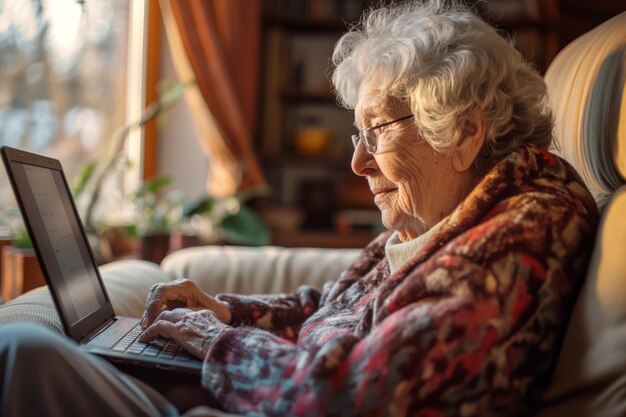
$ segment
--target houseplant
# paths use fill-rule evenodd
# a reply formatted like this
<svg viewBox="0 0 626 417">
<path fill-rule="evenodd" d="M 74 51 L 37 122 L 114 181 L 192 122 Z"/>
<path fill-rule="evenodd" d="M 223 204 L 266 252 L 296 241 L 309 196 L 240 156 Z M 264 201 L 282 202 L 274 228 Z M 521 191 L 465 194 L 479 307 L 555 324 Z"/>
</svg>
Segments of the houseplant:
<svg viewBox="0 0 626 417">
<path fill-rule="evenodd" d="M 163 196 L 163 189 L 171 183 L 171 179 L 167 177 L 158 177 L 144 182 L 130 197 L 134 207 L 134 219 L 127 228 L 130 235 L 138 237 L 138 254 L 140 258 L 159 263 L 170 250 L 170 238 L 172 231 L 182 220 L 184 198 L 180 192 L 171 192 Z"/>
<path fill-rule="evenodd" d="M 45 284 L 45 280 L 37 258 L 33 249 L 32 242 L 28 233 L 22 221 L 21 215 L 17 207 L 12 206 L 5 209 L 0 214 L 1 221 L 10 231 L 9 240 L 2 245 L 1 262 L 1 292 L 2 298 L 6 301 L 10 300 L 23 293 Z"/>
<path fill-rule="evenodd" d="M 131 130 L 142 127 L 155 117 L 161 116 L 179 100 L 188 86 L 193 84 L 193 80 L 188 82 L 162 83 L 159 88 L 159 98 L 146 107 L 139 118 L 119 127 L 113 134 L 110 148 L 107 154 L 102 157 L 87 163 L 72 185 L 74 197 L 77 200 L 83 196 L 87 199 L 83 222 L 87 233 L 94 233 L 98 230 L 94 216 L 95 210 L 100 200 L 105 180 L 114 173 L 121 174 L 128 166 L 128 161 L 124 153 L 127 136 Z"/>
<path fill-rule="evenodd" d="M 125 231 L 124 235 L 137 237 L 139 248 L 135 249 L 144 258 L 159 261 L 166 245 L 167 235 L 185 233 L 199 236 L 202 243 L 226 243 L 244 245 L 263 245 L 269 243 L 269 232 L 263 221 L 246 205 L 251 198 L 267 193 L 265 189 L 254 190 L 224 198 L 205 196 L 193 202 L 187 202 L 180 193 L 173 192 L 164 197 L 164 189 L 172 182 L 166 177 L 158 177 L 144 182 L 129 198 L 135 210 L 135 215 L 128 225 L 121 226 Z M 122 151 L 130 130 L 141 127 L 153 118 L 162 115 L 181 97 L 185 90 L 192 82 L 162 84 L 159 99 L 146 108 L 139 119 L 120 127 L 114 135 L 110 152 L 105 158 L 88 163 L 73 183 L 73 192 L 76 199 L 84 195 L 87 200 L 85 205 L 84 224 L 88 233 L 122 237 L 118 232 L 111 232 L 111 225 L 105 226 L 106 232 L 97 223 L 94 217 L 95 209 L 99 202 L 105 179 L 113 173 L 121 174 L 129 165 Z M 156 254 L 150 256 L 146 251 Z M 114 230 L 120 230 L 118 225 Z M 133 249 L 131 244 L 127 249 Z"/>
<path fill-rule="evenodd" d="M 206 196 L 187 205 L 183 214 L 194 227 L 203 242 L 208 243 L 219 243 L 250 246 L 262 246 L 270 243 L 270 233 L 266 224 L 247 204 L 254 198 L 266 194 L 266 189 L 255 189 L 220 199 Z"/>
<path fill-rule="evenodd" d="M 190 201 L 180 192 L 175 190 L 166 193 L 164 189 L 172 183 L 170 177 L 157 177 L 143 183 L 130 197 L 135 210 L 133 219 L 126 227 L 128 234 L 138 239 L 138 256 L 144 259 L 159 263 L 170 250 L 179 249 L 186 245 L 180 243 L 186 237 L 193 238 L 194 244 L 230 244 L 256 246 L 269 244 L 269 232 L 264 222 L 245 204 L 259 192 L 248 192 L 220 199 L 209 196 Z M 174 244 L 174 238 L 179 242 Z"/>
</svg>

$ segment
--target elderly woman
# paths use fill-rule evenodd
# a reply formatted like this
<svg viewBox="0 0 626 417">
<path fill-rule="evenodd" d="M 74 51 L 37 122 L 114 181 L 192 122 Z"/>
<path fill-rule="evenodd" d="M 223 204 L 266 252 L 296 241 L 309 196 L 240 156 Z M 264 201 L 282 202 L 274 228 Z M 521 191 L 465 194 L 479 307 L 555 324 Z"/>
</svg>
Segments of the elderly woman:
<svg viewBox="0 0 626 417">
<path fill-rule="evenodd" d="M 144 317 L 144 342 L 161 335 L 176 340 L 204 362 L 202 386 L 226 411 L 253 416 L 370 416 L 453 416 L 526 415 L 536 408 L 549 381 L 575 296 L 586 269 L 598 216 L 594 201 L 571 166 L 546 150 L 552 145 L 552 116 L 546 105 L 545 83 L 512 46 L 492 28 L 463 7 L 427 3 L 375 9 L 339 41 L 335 49 L 333 83 L 341 102 L 356 113 L 352 170 L 367 181 L 388 231 L 375 239 L 335 282 L 328 282 L 321 293 L 307 286 L 290 295 L 266 296 L 207 295 L 185 280 L 152 287 Z"/>
</svg>

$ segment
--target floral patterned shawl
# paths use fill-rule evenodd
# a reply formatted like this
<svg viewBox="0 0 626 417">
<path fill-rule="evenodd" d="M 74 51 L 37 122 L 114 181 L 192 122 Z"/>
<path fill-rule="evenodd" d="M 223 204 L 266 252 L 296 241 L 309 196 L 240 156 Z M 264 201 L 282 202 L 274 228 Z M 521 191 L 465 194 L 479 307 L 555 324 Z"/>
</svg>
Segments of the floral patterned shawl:
<svg viewBox="0 0 626 417">
<path fill-rule="evenodd" d="M 530 146 L 518 149 L 494 167 L 456 209 L 446 224 L 402 267 L 391 276 L 383 247 L 390 234 L 385 232 L 366 247 L 356 261 L 335 281 L 327 284 L 322 293 L 306 286 L 291 294 L 268 296 L 219 295 L 232 306 L 233 322 L 216 339 L 206 357 L 203 372 L 203 386 L 226 410 L 252 416 L 510 416 L 525 415 L 535 410 L 550 379 L 573 304 L 586 272 L 598 220 L 597 208 L 585 186 L 569 164 L 541 148 Z"/>
</svg>

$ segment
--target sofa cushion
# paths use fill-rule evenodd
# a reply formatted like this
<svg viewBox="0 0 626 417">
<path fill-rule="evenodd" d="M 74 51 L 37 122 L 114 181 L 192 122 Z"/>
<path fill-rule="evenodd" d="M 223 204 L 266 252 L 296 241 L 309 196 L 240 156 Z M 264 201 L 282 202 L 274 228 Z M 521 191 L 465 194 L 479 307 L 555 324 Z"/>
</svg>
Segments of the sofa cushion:
<svg viewBox="0 0 626 417">
<path fill-rule="evenodd" d="M 172 276 L 162 271 L 157 264 L 136 260 L 125 260 L 111 263 L 100 268 L 101 275 L 116 314 L 133 317 L 138 317 L 142 314 L 146 299 L 148 290 L 152 284 L 163 281 L 171 280 Z M 15 299 L 0 306 L 0 325 L 24 321 L 35 323 L 62 332 L 63 328 L 47 287 L 40 287 L 20 296 Z"/>
<path fill-rule="evenodd" d="M 555 133 L 561 146 L 555 149 L 575 167 L 601 207 L 615 190 L 624 184 L 626 176 L 626 65 L 626 12 L 623 12 L 576 39 L 564 48 L 551 63 L 546 73 L 545 78 L 555 118 Z"/>
<path fill-rule="evenodd" d="M 178 277 L 188 278 L 196 282 L 201 289 L 210 294 L 224 293 L 253 294 L 265 294 L 291 292 L 301 285 L 306 284 L 321 289 L 326 281 L 338 278 L 340 273 L 352 263 L 360 251 L 359 249 L 284 248 L 271 246 L 262 247 L 206 246 L 180 250 L 166 257 L 161 265 L 164 270 Z"/>
<path fill-rule="evenodd" d="M 47 288 L 40 287 L 0 306 L 0 325 L 9 324 L 21 321 L 25 321 L 41 325 L 57 331 L 62 332 L 63 328 Z"/>
<path fill-rule="evenodd" d="M 130 317 L 141 317 L 145 306 L 148 291 L 151 286 L 156 283 L 173 280 L 173 275 L 162 270 L 159 265 L 151 262 L 136 260 L 125 260 L 115 262 L 105 265 L 100 268 L 104 283 L 111 300 L 114 310 L 117 315 Z"/>
<path fill-rule="evenodd" d="M 626 237 L 626 185 L 615 193 L 604 212 L 587 277 L 578 299 L 564 340 L 564 344 L 550 388 L 545 396 L 545 409 L 539 417 L 584 416 L 626 416 L 626 270 L 624 261 Z"/>
</svg>

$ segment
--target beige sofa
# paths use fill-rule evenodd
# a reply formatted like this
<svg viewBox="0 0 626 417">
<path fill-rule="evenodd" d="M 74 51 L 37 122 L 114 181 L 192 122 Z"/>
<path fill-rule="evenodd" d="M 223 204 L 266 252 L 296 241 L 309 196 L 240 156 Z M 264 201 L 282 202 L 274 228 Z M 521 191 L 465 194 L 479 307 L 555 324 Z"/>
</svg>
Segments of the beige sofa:
<svg viewBox="0 0 626 417">
<path fill-rule="evenodd" d="M 110 263 L 99 269 L 116 314 L 133 317 L 141 317 L 149 288 L 153 284 L 184 277 L 194 280 L 200 288 L 209 293 L 230 292 L 243 294 L 288 292 L 305 283 L 319 287 L 327 280 L 337 278 L 340 272 L 348 266 L 357 254 L 359 250 L 349 249 L 330 250 L 310 248 L 295 248 L 265 247 L 259 248 L 228 246 L 208 246 L 181 250 L 166 257 L 160 265 L 140 260 L 127 260 Z M 42 286 L 0 306 L 0 324 L 9 324 L 19 320 L 34 322 L 62 332 L 63 329 L 47 288 Z"/>
<path fill-rule="evenodd" d="M 572 43 L 556 60 L 546 77 L 553 100 L 563 155 L 578 168 L 604 208 L 602 221 L 587 278 L 574 310 L 554 376 L 545 398 L 545 405 L 539 417 L 626 417 L 626 187 L 619 188 L 626 176 L 626 56 L 626 12 Z M 221 246 L 212 246 L 182 250 L 170 255 L 159 265 L 141 261 L 122 261 L 101 267 L 102 276 L 117 314 L 140 317 L 149 287 L 154 283 L 184 277 L 192 279 L 206 292 L 263 293 L 289 292 L 304 283 L 320 288 L 326 280 L 335 278 L 357 256 L 358 250 L 292 249 L 273 247 L 253 248 Z M 46 288 L 38 288 L 0 307 L 0 325 L 20 320 L 36 322 L 61 332 L 62 328 Z M 610 202 L 604 205 L 605 195 L 612 195 Z"/>
<path fill-rule="evenodd" d="M 620 228 L 604 227 L 598 242 L 590 275 L 576 307 L 556 374 L 546 398 L 546 407 L 540 417 L 567 417 L 626 416 L 626 283 L 622 258 L 624 253 L 618 253 L 610 242 L 616 239 L 626 242 L 626 226 Z M 227 292 L 242 293 L 271 293 L 291 291 L 305 282 L 320 288 L 326 280 L 335 278 L 356 257 L 358 250 L 265 247 L 257 248 L 226 246 L 208 246 L 182 250 L 169 255 L 160 266 L 146 261 L 130 260 L 111 263 L 101 268 L 102 277 L 117 314 L 138 317 L 142 314 L 147 292 L 152 284 L 181 277 L 192 279 L 200 288 L 209 293 Z M 63 331 L 47 288 L 38 288 L 0 307 L 0 325 L 25 320 Z M 616 218 L 621 219 L 626 211 L 626 187 L 605 211 L 605 226 Z M 619 262 L 608 265 L 606 255 Z M 611 282 L 598 278 L 599 272 Z"/>
</svg>

